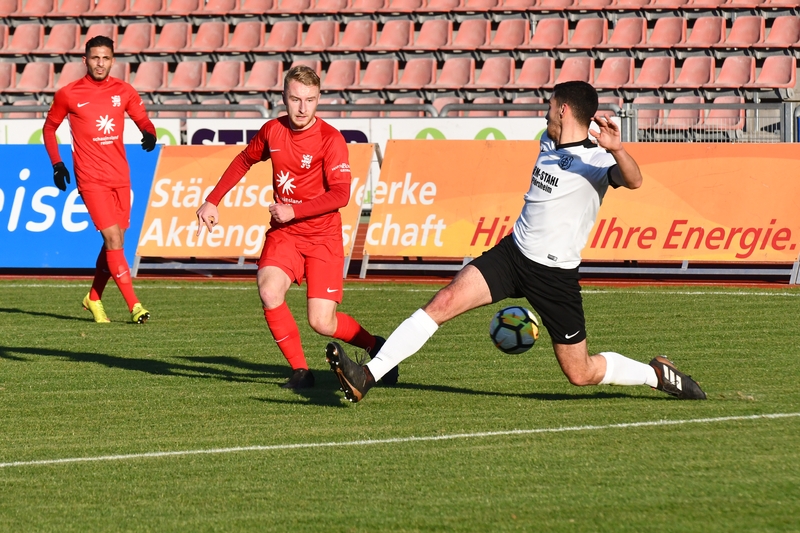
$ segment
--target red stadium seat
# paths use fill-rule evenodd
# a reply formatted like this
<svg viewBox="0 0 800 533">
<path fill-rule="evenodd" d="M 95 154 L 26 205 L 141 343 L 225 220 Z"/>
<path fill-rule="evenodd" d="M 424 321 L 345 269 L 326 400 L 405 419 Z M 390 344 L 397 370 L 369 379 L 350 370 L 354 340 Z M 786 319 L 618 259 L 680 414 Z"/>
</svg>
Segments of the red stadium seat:
<svg viewBox="0 0 800 533">
<path fill-rule="evenodd" d="M 628 84 L 633 83 L 635 67 L 633 58 L 629 57 L 609 57 L 604 60 L 597 77 L 594 82 L 594 87 L 599 90 L 616 90 Z"/>
<path fill-rule="evenodd" d="M 664 116 L 664 108 L 657 109 L 636 109 L 637 125 L 637 130 L 648 130 L 661 127 Z M 644 96 L 633 98 L 634 107 L 637 104 L 663 104 L 665 99 L 655 96 Z"/>
<path fill-rule="evenodd" d="M 766 58 L 754 82 L 745 86 L 746 89 L 781 89 L 779 88 L 791 89 L 795 87 L 796 83 L 796 58 L 793 56 L 774 55 Z"/>
<path fill-rule="evenodd" d="M 492 8 L 496 7 L 498 4 L 498 0 L 462 0 L 461 4 L 453 9 L 453 12 L 474 13 L 481 13 L 486 12 Z"/>
<path fill-rule="evenodd" d="M 712 48 L 719 49 L 747 49 L 764 40 L 765 32 L 765 19 L 760 16 L 739 16 L 733 22 L 730 32 L 724 42 L 713 45 Z"/>
<path fill-rule="evenodd" d="M 681 16 L 676 17 L 666 17 L 658 18 L 651 33 L 645 42 L 633 48 L 651 53 L 660 50 L 668 50 L 677 45 L 684 43 L 686 39 L 687 27 L 687 20 Z"/>
<path fill-rule="evenodd" d="M 596 11 L 603 11 L 611 7 L 615 2 L 615 0 L 577 0 L 576 4 L 569 9 L 581 12 Z"/>
<path fill-rule="evenodd" d="M 300 52 L 324 52 L 338 44 L 339 30 L 339 23 L 333 20 L 315 20 L 310 25 L 304 36 L 302 44 L 291 51 L 295 53 Z"/>
<path fill-rule="evenodd" d="M 110 76 L 121 80 L 126 82 L 130 82 L 131 63 L 127 62 L 115 62 L 110 71 Z"/>
<path fill-rule="evenodd" d="M 167 22 L 162 28 L 160 33 L 157 37 L 155 45 L 143 51 L 148 54 L 157 54 L 161 55 L 174 54 L 187 48 L 191 42 L 192 34 L 192 24 L 185 22 Z"/>
<path fill-rule="evenodd" d="M 270 13 L 281 15 L 299 15 L 308 10 L 311 6 L 311 0 L 277 0 Z"/>
<path fill-rule="evenodd" d="M 446 96 L 433 99 L 431 103 L 438 113 L 442 114 L 442 110 L 446 105 L 453 104 L 462 104 L 465 102 L 462 98 L 451 96 Z M 454 113 L 450 112 L 446 115 L 449 117 L 464 117 L 464 111 L 459 111 Z"/>
<path fill-rule="evenodd" d="M 566 44 L 568 40 L 568 20 L 560 18 L 545 18 L 539 20 L 534 29 L 528 45 L 519 47 L 523 50 L 544 51 L 554 50 L 557 47 Z"/>
<path fill-rule="evenodd" d="M 484 51 L 512 51 L 527 45 L 530 38 L 530 22 L 525 19 L 505 19 L 500 21 L 497 30 L 491 38 L 490 42 L 477 48 Z"/>
<path fill-rule="evenodd" d="M 375 59 L 368 62 L 364 71 L 364 75 L 357 87 L 360 90 L 379 91 L 396 84 L 398 79 L 399 63 L 397 59 Z"/>
<path fill-rule="evenodd" d="M 398 51 L 408 46 L 413 43 L 414 35 L 414 25 L 413 21 L 404 19 L 394 19 L 386 22 L 375 43 L 375 44 L 365 47 L 364 51 L 370 52 L 375 51 Z"/>
<path fill-rule="evenodd" d="M 361 15 L 370 15 L 385 7 L 387 0 L 351 0 L 348 6 L 341 11 L 341 13 Z"/>
<path fill-rule="evenodd" d="M 426 3 L 426 0 L 388 0 L 388 2 L 381 8 L 377 10 L 378 13 L 394 15 L 407 14 L 411 14 L 420 11 Z"/>
<path fill-rule="evenodd" d="M 722 131 L 736 130 L 743 131 L 745 124 L 745 109 L 717 109 L 712 107 L 708 112 L 701 127 L 705 130 Z M 744 104 L 744 98 L 740 96 L 721 96 L 713 100 L 713 104 Z"/>
<path fill-rule="evenodd" d="M 622 88 L 635 91 L 650 90 L 659 90 L 664 86 L 674 83 L 675 63 L 674 57 L 664 57 L 652 56 L 645 59 L 635 81 L 631 83 L 623 85 Z"/>
<path fill-rule="evenodd" d="M 314 0 L 310 8 L 306 10 L 306 13 L 335 15 L 347 7 L 348 0 Z"/>
<path fill-rule="evenodd" d="M 161 111 L 157 112 L 158 118 L 186 118 L 190 116 L 190 113 L 187 111 L 170 110 L 166 111 Z M 189 105 L 192 103 L 190 99 L 183 97 L 185 98 L 174 98 L 164 99 L 162 103 L 165 105 Z"/>
<path fill-rule="evenodd" d="M 554 58 L 543 56 L 528 57 L 523 63 L 519 74 L 516 80 L 507 86 L 509 89 L 522 90 L 540 90 L 546 87 L 553 87 L 555 80 L 555 62 Z"/>
<path fill-rule="evenodd" d="M 515 63 L 513 58 L 505 56 L 489 57 L 484 61 L 483 65 L 474 82 L 464 86 L 465 89 L 476 90 L 487 90 L 500 89 L 514 82 L 515 74 Z"/>
<path fill-rule="evenodd" d="M 350 118 L 375 118 L 383 116 L 385 114 L 380 111 L 352 111 L 348 114 Z M 357 105 L 384 104 L 386 102 L 381 98 L 368 97 L 366 98 L 362 98 L 356 99 L 353 103 Z"/>
<path fill-rule="evenodd" d="M 201 101 L 199 106 L 200 110 L 193 112 L 192 115 L 197 118 L 223 118 L 229 115 L 226 111 L 212 111 L 202 110 L 203 106 L 218 105 L 229 105 L 228 99 L 223 98 L 206 98 Z"/>
<path fill-rule="evenodd" d="M 237 0 L 209 0 L 206 2 L 201 2 L 199 11 L 195 14 L 206 16 L 224 16 L 235 10 L 237 6 Z"/>
<path fill-rule="evenodd" d="M 455 35 L 452 44 L 443 46 L 441 50 L 460 52 L 477 50 L 481 46 L 488 43 L 490 39 L 490 29 L 491 31 L 490 21 L 486 19 L 467 19 L 462 22 Z"/>
<path fill-rule="evenodd" d="M 119 44 L 115 48 L 115 54 L 137 54 L 147 50 L 155 44 L 156 35 L 155 30 L 155 24 L 147 22 L 141 22 L 137 23 L 132 23 L 126 26 L 124 33 Z"/>
<path fill-rule="evenodd" d="M 5 118 L 43 118 L 43 113 L 39 112 L 10 112 L 5 114 Z M 16 100 L 10 105 L 15 106 L 41 105 L 38 101 L 34 99 L 24 99 L 22 100 Z"/>
<path fill-rule="evenodd" d="M 687 90 L 698 89 L 703 86 L 713 82 L 715 73 L 715 61 L 713 57 L 705 56 L 693 56 L 685 59 L 673 83 L 662 86 L 667 89 L 682 89 Z"/>
<path fill-rule="evenodd" d="M 615 0 L 610 7 L 611 10 L 620 11 L 635 11 L 648 7 L 652 0 Z"/>
<path fill-rule="evenodd" d="M 435 58 L 413 58 L 408 60 L 401 74 L 398 83 L 388 88 L 392 90 L 406 90 L 410 91 L 421 90 L 422 88 L 435 82 L 437 69 L 437 63 Z"/>
<path fill-rule="evenodd" d="M 707 11 L 713 10 L 721 7 L 728 1 L 726 0 L 691 0 L 682 8 L 686 10 Z"/>
<path fill-rule="evenodd" d="M 79 24 L 66 23 L 53 26 L 45 42 L 44 46 L 34 51 L 35 54 L 57 56 L 81 51 L 80 48 L 81 30 Z"/>
<path fill-rule="evenodd" d="M 616 24 L 607 42 L 596 45 L 596 48 L 601 50 L 612 51 L 630 50 L 644 43 L 647 35 L 647 22 L 645 18 L 641 17 L 625 17 L 617 20 Z"/>
<path fill-rule="evenodd" d="M 331 61 L 322 80 L 321 87 L 322 91 L 341 91 L 350 90 L 356 87 L 360 80 L 360 61 L 357 59 L 339 59 Z"/>
<path fill-rule="evenodd" d="M 235 89 L 236 92 L 251 93 L 279 92 L 283 90 L 283 62 L 280 60 L 261 60 L 253 63 L 250 69 L 245 82 L 241 87 Z"/>
<path fill-rule="evenodd" d="M 228 39 L 228 23 L 219 21 L 207 21 L 200 24 L 197 32 L 190 42 L 191 44 L 183 49 L 183 54 L 209 54 L 223 49 L 227 43 Z"/>
<path fill-rule="evenodd" d="M 452 43 L 453 27 L 453 21 L 444 19 L 430 19 L 423 22 L 418 35 L 413 43 L 403 49 L 405 51 L 435 51 Z"/>
<path fill-rule="evenodd" d="M 207 69 L 206 63 L 201 61 L 180 61 L 177 65 L 175 70 L 171 78 L 166 85 L 161 87 L 159 91 L 164 92 L 177 93 L 192 92 L 203 87 L 205 84 Z"/>
<path fill-rule="evenodd" d="M 422 117 L 426 115 L 423 111 L 397 111 L 393 110 L 386 113 L 385 116 L 392 117 Z M 417 97 L 399 97 L 392 102 L 397 105 L 409 104 L 423 104 L 425 103 L 424 99 Z"/>
<path fill-rule="evenodd" d="M 642 10 L 646 12 L 651 11 L 672 11 L 680 9 L 689 4 L 691 0 L 651 0 L 649 4 L 642 6 Z"/>
<path fill-rule="evenodd" d="M 14 16 L 21 18 L 38 19 L 52 15 L 54 12 L 57 4 L 57 0 L 25 0 L 21 3 L 21 7 Z"/>
<path fill-rule="evenodd" d="M 281 20 L 272 25 L 265 38 L 264 44 L 253 51 L 258 52 L 283 53 L 295 48 L 301 44 L 302 34 L 302 23 L 294 20 Z"/>
<path fill-rule="evenodd" d="M 115 44 L 118 43 L 118 28 L 116 24 L 110 23 L 95 23 L 88 27 L 85 37 L 84 35 L 82 46 L 78 49 L 82 54 L 85 50 L 83 45 L 91 39 L 97 36 L 102 36 L 109 37 Z"/>
<path fill-rule="evenodd" d="M 773 19 L 772 25 L 768 34 L 762 42 L 755 43 L 751 46 L 758 53 L 768 53 L 772 51 L 781 51 L 797 45 L 800 40 L 800 17 L 794 16 L 780 16 Z"/>
<path fill-rule="evenodd" d="M 56 8 L 50 16 L 57 17 L 81 17 L 91 13 L 94 6 L 94 0 L 62 0 L 59 7 L 57 0 L 55 3 Z"/>
<path fill-rule="evenodd" d="M 256 21 L 240 21 L 235 26 L 234 31 L 227 44 L 221 51 L 230 54 L 242 54 L 251 52 L 252 50 L 260 48 L 263 44 L 266 26 L 264 22 Z"/>
<path fill-rule="evenodd" d="M 503 116 L 504 112 L 499 110 L 498 111 L 478 110 L 473 110 L 469 111 L 466 111 L 464 116 L 475 117 L 499 117 Z M 504 102 L 502 98 L 492 96 L 476 97 L 472 102 L 474 104 L 503 104 Z"/>
<path fill-rule="evenodd" d="M 624 104 L 624 99 L 619 97 L 613 96 L 600 96 L 598 99 L 599 108 L 603 108 L 604 106 L 613 105 L 621 109 Z M 610 110 L 605 110 L 600 112 L 601 114 L 608 115 L 612 114 Z"/>
<path fill-rule="evenodd" d="M 377 24 L 375 21 L 366 19 L 354 19 L 347 23 L 338 45 L 331 48 L 330 51 L 345 52 L 359 52 L 375 43 L 377 35 Z"/>
<path fill-rule="evenodd" d="M 560 13 L 570 9 L 575 6 L 577 0 L 540 0 L 533 6 L 531 6 L 530 10 L 535 12 Z"/>
<path fill-rule="evenodd" d="M 701 17 L 696 19 L 685 42 L 673 45 L 673 49 L 681 51 L 695 51 L 699 52 L 707 50 L 713 46 L 724 41 L 726 33 L 726 25 L 724 17 L 714 16 Z"/>
<path fill-rule="evenodd" d="M 0 91 L 4 91 L 9 88 L 13 89 L 16 83 L 16 64 L 11 62 L 0 62 Z"/>
<path fill-rule="evenodd" d="M 25 64 L 20 77 L 13 88 L 9 88 L 4 92 L 13 93 L 19 93 L 32 94 L 46 92 L 53 92 L 54 88 L 54 63 L 48 62 L 33 62 Z"/>
<path fill-rule="evenodd" d="M 4 18 L 15 15 L 20 11 L 21 7 L 21 0 L 0 0 L 0 18 Z"/>
<path fill-rule="evenodd" d="M 72 82 L 80 79 L 86 76 L 87 72 L 87 68 L 82 61 L 74 61 L 72 62 L 68 62 L 63 65 L 61 71 L 55 84 L 55 90 L 59 90 L 66 85 Z"/>
<path fill-rule="evenodd" d="M 460 6 L 463 0 L 428 0 L 426 2 L 419 12 L 435 14 L 440 13 L 449 13 L 451 12 Z"/>
<path fill-rule="evenodd" d="M 680 130 L 684 130 L 694 128 L 700 126 L 704 117 L 704 113 L 702 109 L 680 109 L 668 108 L 662 123 L 663 129 Z M 704 97 L 692 96 L 682 96 L 674 99 L 673 104 L 701 104 L 705 102 Z"/>
<path fill-rule="evenodd" d="M 165 0 L 164 4 L 160 10 L 155 13 L 156 16 L 163 18 L 181 18 L 186 17 L 200 11 L 202 2 L 199 0 Z"/>
<path fill-rule="evenodd" d="M 322 77 L 322 61 L 315 59 L 309 59 L 299 58 L 291 62 L 290 69 L 295 66 L 303 65 L 308 67 L 315 71 L 320 78 Z"/>
<path fill-rule="evenodd" d="M 444 63 L 436 81 L 425 87 L 425 89 L 436 90 L 459 90 L 464 86 L 473 83 L 475 71 L 475 60 L 470 57 L 454 57 L 446 60 Z"/>
<path fill-rule="evenodd" d="M 537 0 L 499 0 L 498 4 L 494 7 L 489 9 L 490 12 L 509 13 L 524 13 L 532 9 L 537 4 Z"/>
<path fill-rule="evenodd" d="M 45 38 L 44 25 L 36 23 L 32 24 L 25 23 L 17 26 L 11 36 L 7 47 L 0 51 L 3 55 L 25 55 L 33 52 L 43 46 Z"/>
<path fill-rule="evenodd" d="M 583 81 L 593 85 L 594 77 L 594 59 L 587 57 L 568 57 L 562 64 L 557 75 L 555 84 L 563 83 L 569 81 Z"/>
<path fill-rule="evenodd" d="M 270 106 L 268 100 L 261 98 L 245 98 L 238 101 L 238 104 L 245 105 L 259 105 L 269 110 Z M 230 116 L 234 118 L 263 118 L 261 114 L 257 111 L 243 111 L 234 111 L 230 113 Z"/>
<path fill-rule="evenodd" d="M 85 17 L 97 17 L 112 18 L 117 16 L 121 13 L 125 11 L 128 0 L 98 0 L 96 4 L 94 4 L 91 11 L 83 15 Z"/>
<path fill-rule="evenodd" d="M 148 61 L 139 63 L 136 71 L 133 75 L 131 85 L 139 92 L 150 93 L 158 90 L 166 84 L 168 80 L 168 63 L 159 61 Z"/>
<path fill-rule="evenodd" d="M 228 13 L 231 15 L 262 15 L 273 10 L 276 0 L 239 0 L 238 5 L 234 10 Z"/>
<path fill-rule="evenodd" d="M 574 32 L 566 44 L 563 43 L 555 48 L 558 50 L 567 50 L 571 51 L 580 50 L 592 50 L 597 46 L 605 43 L 608 38 L 608 20 L 599 18 L 581 18 L 577 23 Z"/>
<path fill-rule="evenodd" d="M 130 0 L 128 7 L 118 15 L 124 18 L 149 18 L 154 17 L 157 12 L 161 11 L 164 7 L 165 0 Z"/>
<path fill-rule="evenodd" d="M 526 110 L 510 110 L 505 113 L 509 117 L 535 117 L 546 116 L 547 112 L 546 111 Z M 518 97 L 511 102 L 514 104 L 541 104 L 545 103 L 542 97 Z"/>
<path fill-rule="evenodd" d="M 715 80 L 703 86 L 704 89 L 739 89 L 755 81 L 756 62 L 754 57 L 742 56 L 730 56 L 725 59 Z"/>
<path fill-rule="evenodd" d="M 243 61 L 229 60 L 214 62 L 211 75 L 208 78 L 204 86 L 200 87 L 194 90 L 201 92 L 205 92 L 224 93 L 236 90 L 245 80 L 245 65 Z"/>
<path fill-rule="evenodd" d="M 333 111 L 321 110 L 317 109 L 316 115 L 323 118 L 339 118 L 344 117 L 345 113 L 344 111 Z M 347 103 L 344 99 L 340 98 L 321 98 L 318 104 L 325 105 L 345 104 Z"/>
</svg>

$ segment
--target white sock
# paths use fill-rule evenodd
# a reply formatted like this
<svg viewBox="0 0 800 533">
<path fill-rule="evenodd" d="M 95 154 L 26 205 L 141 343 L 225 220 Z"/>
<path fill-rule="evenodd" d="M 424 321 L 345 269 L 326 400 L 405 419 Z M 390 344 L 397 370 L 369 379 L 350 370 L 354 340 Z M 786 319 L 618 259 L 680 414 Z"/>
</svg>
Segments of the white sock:
<svg viewBox="0 0 800 533">
<path fill-rule="evenodd" d="M 651 366 L 628 358 L 616 352 L 603 352 L 599 354 L 606 359 L 607 368 L 604 376 L 600 383 L 604 385 L 609 384 L 630 386 L 631 385 L 648 385 L 652 387 L 656 387 L 658 383 L 655 371 Z"/>
<path fill-rule="evenodd" d="M 439 325 L 420 308 L 396 328 L 378 353 L 367 365 L 376 382 L 388 372 L 402 361 L 417 352 L 437 330 Z"/>
</svg>

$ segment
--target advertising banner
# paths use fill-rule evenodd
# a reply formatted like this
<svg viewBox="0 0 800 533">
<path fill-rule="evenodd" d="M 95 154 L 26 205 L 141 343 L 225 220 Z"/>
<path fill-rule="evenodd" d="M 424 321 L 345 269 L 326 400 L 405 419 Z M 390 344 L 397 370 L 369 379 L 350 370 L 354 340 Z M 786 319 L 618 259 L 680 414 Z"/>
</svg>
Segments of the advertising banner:
<svg viewBox="0 0 800 533">
<path fill-rule="evenodd" d="M 44 119 L 0 119 L 0 144 L 43 144 L 42 131 Z M 150 118 L 155 127 L 159 144 L 168 145 L 179 145 L 181 140 L 180 131 L 180 118 L 165 119 Z M 123 138 L 124 144 L 140 144 L 142 135 L 138 128 L 132 120 L 126 117 Z M 67 119 L 57 129 L 56 134 L 59 144 L 71 145 L 72 140 Z"/>
<path fill-rule="evenodd" d="M 242 146 L 212 146 L 164 147 L 154 178 L 136 254 L 141 257 L 190 257 L 205 258 L 238 257 L 253 258 L 259 256 L 270 218 L 268 207 L 273 202 L 272 165 L 270 160 L 256 164 L 226 196 L 219 205 L 220 221 L 211 233 L 204 229 L 198 237 L 196 212 L 230 163 L 241 152 Z M 360 200 L 363 195 L 365 177 L 368 172 L 374 149 L 372 144 L 349 144 L 352 178 L 350 204 L 342 210 L 344 246 L 346 255 L 350 254 L 360 213 Z"/>
<path fill-rule="evenodd" d="M 103 242 L 102 237 L 95 228 L 76 188 L 71 149 L 67 146 L 60 146 L 61 156 L 71 175 L 71 182 L 64 193 L 54 186 L 52 166 L 43 145 L 26 145 L 22 146 L 0 146 L 0 202 L 0 268 L 94 268 L 97 256 Z M 132 191 L 131 226 L 127 232 L 126 259 L 132 266 L 134 257 L 136 238 L 139 234 L 154 171 L 161 146 L 149 153 L 143 151 L 140 145 L 127 145 L 126 152 L 131 171 Z"/>
<path fill-rule="evenodd" d="M 800 154 L 790 145 L 659 144 L 633 143 L 625 145 L 641 167 L 645 182 L 639 190 L 612 189 L 608 191 L 583 254 L 585 260 L 674 260 L 764 262 L 794 262 L 799 254 L 800 214 L 795 205 L 800 193 Z M 389 141 L 375 195 L 364 251 L 371 256 L 474 257 L 490 247 L 511 230 L 521 208 L 538 151 L 538 142 L 514 141 Z"/>
</svg>

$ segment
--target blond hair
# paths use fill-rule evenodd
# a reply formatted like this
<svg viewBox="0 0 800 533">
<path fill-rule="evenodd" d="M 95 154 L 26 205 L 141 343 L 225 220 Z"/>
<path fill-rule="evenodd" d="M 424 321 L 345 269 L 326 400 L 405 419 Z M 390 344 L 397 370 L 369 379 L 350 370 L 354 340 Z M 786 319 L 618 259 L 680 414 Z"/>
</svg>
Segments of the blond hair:
<svg viewBox="0 0 800 533">
<path fill-rule="evenodd" d="M 288 88 L 290 81 L 296 81 L 306 86 L 315 86 L 319 88 L 321 84 L 320 78 L 314 70 L 307 66 L 303 65 L 298 65 L 289 69 L 286 74 L 284 80 L 284 91 L 288 91 Z"/>
</svg>

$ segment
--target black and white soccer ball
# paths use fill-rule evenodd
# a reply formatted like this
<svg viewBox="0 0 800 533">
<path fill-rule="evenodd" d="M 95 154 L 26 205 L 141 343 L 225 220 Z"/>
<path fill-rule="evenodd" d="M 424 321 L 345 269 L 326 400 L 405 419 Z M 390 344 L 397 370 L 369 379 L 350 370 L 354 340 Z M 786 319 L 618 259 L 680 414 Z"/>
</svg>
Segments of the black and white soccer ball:
<svg viewBox="0 0 800 533">
<path fill-rule="evenodd" d="M 532 311 L 520 306 L 511 306 L 499 310 L 493 317 L 490 323 L 489 333 L 493 343 L 498 349 L 507 354 L 518 354 L 529 350 L 534 344 L 539 335 L 538 321 Z"/>
</svg>

